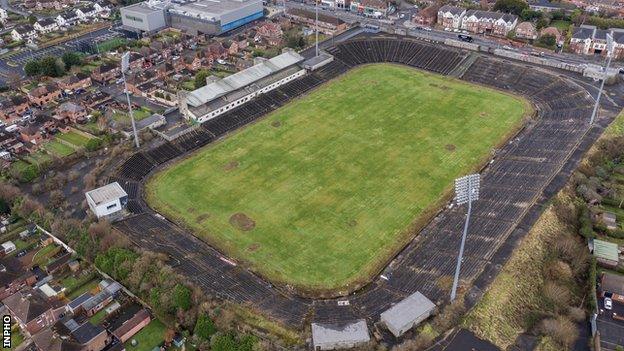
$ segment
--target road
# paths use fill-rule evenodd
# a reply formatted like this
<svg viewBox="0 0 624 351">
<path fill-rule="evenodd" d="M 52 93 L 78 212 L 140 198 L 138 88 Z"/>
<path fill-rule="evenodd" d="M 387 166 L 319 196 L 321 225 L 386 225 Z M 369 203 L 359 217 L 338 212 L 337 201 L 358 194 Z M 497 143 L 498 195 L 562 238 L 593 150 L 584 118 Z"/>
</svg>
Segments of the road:
<svg viewBox="0 0 624 351">
<path fill-rule="evenodd" d="M 408 35 L 432 40 L 443 41 L 446 39 L 457 39 L 458 33 L 431 28 L 427 29 L 417 29 L 415 25 L 410 21 L 411 16 L 417 13 L 417 10 L 405 6 L 392 16 L 398 20 L 368 18 L 348 11 L 337 9 L 334 10 L 319 8 L 319 13 L 339 18 L 345 22 L 351 24 L 357 22 L 364 24 L 373 24 L 391 30 L 405 30 Z M 599 56 L 581 56 L 569 53 L 555 53 L 539 48 L 535 48 L 529 45 L 519 48 L 504 48 L 506 49 L 528 55 L 532 52 L 543 52 L 543 57 L 553 60 L 574 64 L 583 64 L 592 63 L 600 65 L 605 65 L 605 59 Z M 475 44 L 492 48 L 502 48 L 510 44 L 507 39 L 488 36 L 471 34 Z M 284 3 L 286 9 L 293 8 L 306 9 L 304 10 L 315 11 L 315 6 L 312 4 L 290 1 Z"/>
</svg>

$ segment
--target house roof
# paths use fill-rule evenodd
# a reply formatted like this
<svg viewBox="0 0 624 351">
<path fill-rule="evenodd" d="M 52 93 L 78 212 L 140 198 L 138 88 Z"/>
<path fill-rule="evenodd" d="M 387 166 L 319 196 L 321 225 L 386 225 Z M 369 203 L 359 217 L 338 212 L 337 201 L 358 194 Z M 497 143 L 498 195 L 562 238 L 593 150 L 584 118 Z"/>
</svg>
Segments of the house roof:
<svg viewBox="0 0 624 351">
<path fill-rule="evenodd" d="M 559 38 L 561 35 L 560 31 L 555 27 L 551 27 L 553 26 L 542 29 L 541 34 L 542 35 L 551 35 L 557 37 L 555 38 Z"/>
<path fill-rule="evenodd" d="M 527 21 L 521 23 L 516 27 L 516 31 L 520 30 L 525 31 L 534 31 L 535 29 L 535 25 L 534 27 L 533 23 Z"/>
<path fill-rule="evenodd" d="M 0 259 L 0 265 L 1 269 L 0 274 L 0 286 L 6 286 L 8 285 L 17 279 L 23 276 L 28 273 L 24 269 L 21 262 L 13 256 L 6 256 Z"/>
<path fill-rule="evenodd" d="M 607 292 L 614 293 L 620 295 L 624 295 L 624 276 L 617 274 L 609 273 L 604 271 L 601 281 L 601 287 L 602 291 Z"/>
<path fill-rule="evenodd" d="M 80 344 L 86 344 L 93 339 L 106 331 L 104 328 L 98 325 L 94 325 L 90 322 L 86 322 L 71 332 L 71 336 Z"/>
<path fill-rule="evenodd" d="M 127 194 L 117 181 L 87 192 L 85 195 L 93 201 L 97 205 L 118 199 L 128 195 Z"/>
<path fill-rule="evenodd" d="M 194 107 L 202 105 L 228 93 L 242 88 L 251 84 L 256 81 L 296 64 L 304 60 L 302 56 L 293 51 L 286 51 L 286 52 L 241 71 L 224 78 L 193 91 L 188 94 L 187 99 L 188 104 Z"/>
<path fill-rule="evenodd" d="M 85 109 L 84 107 L 80 105 L 70 101 L 71 102 L 66 102 L 62 104 L 58 107 L 59 112 L 69 112 L 74 113 L 84 111 Z"/>
<path fill-rule="evenodd" d="M 289 14 L 310 19 L 315 19 L 315 13 L 307 10 L 295 8 L 291 8 L 286 12 Z M 318 17 L 320 22 L 324 23 L 328 23 L 336 26 L 340 25 L 344 23 L 344 21 L 336 17 L 331 16 L 319 13 Z M 282 28 L 277 28 L 280 29 Z"/>
<path fill-rule="evenodd" d="M 540 7 L 554 9 L 572 9 L 576 8 L 576 6 L 570 3 L 562 2 L 553 2 L 549 0 L 535 0 L 530 2 L 529 1 L 529 6 L 532 7 Z"/>
<path fill-rule="evenodd" d="M 39 294 L 20 291 L 6 298 L 2 301 L 13 314 L 15 317 L 20 319 L 23 323 L 27 323 L 35 319 L 53 307 L 49 302 L 44 299 Z"/>
<path fill-rule="evenodd" d="M 40 26 L 45 27 L 56 24 L 56 21 L 52 18 L 47 17 L 49 18 L 44 18 L 37 21 L 37 24 L 38 22 Z"/>
<path fill-rule="evenodd" d="M 401 330 L 413 323 L 424 315 L 429 315 L 436 306 L 436 305 L 421 293 L 420 292 L 416 292 L 409 296 L 382 313 L 381 314 L 381 320 L 389 327 L 395 330 Z"/>
<path fill-rule="evenodd" d="M 595 26 L 579 26 L 581 27 L 577 27 L 573 28 L 572 38 L 575 39 L 580 39 L 582 40 L 587 39 L 593 39 L 596 28 Z"/>
<path fill-rule="evenodd" d="M 600 258 L 611 261 L 618 261 L 619 257 L 619 252 L 617 244 L 597 239 L 593 240 L 594 251 L 594 255 L 598 258 Z"/>
<path fill-rule="evenodd" d="M 448 13 L 452 14 L 453 15 L 461 15 L 467 9 L 459 7 L 450 5 L 443 5 L 439 10 L 439 12 Z"/>
<path fill-rule="evenodd" d="M 118 337 L 120 337 L 126 334 L 133 329 L 138 325 L 143 322 L 147 319 L 151 317 L 149 313 L 146 309 L 140 309 L 137 313 L 114 330 L 113 329 L 113 334 Z"/>
<path fill-rule="evenodd" d="M 313 323 L 311 324 L 312 332 L 312 337 L 315 348 L 321 345 L 359 344 L 368 342 L 370 338 L 367 325 L 365 320 L 362 319 L 346 324 L 323 324 Z"/>
<path fill-rule="evenodd" d="M 506 13 L 488 11 L 478 10 L 468 10 L 465 15 L 465 18 L 473 16 L 480 20 L 487 19 L 495 21 L 501 19 L 507 22 L 513 22 L 517 20 L 518 16 Z"/>
<path fill-rule="evenodd" d="M 86 292 L 77 297 L 68 304 L 68 306 L 72 311 L 77 309 L 78 308 L 91 298 L 94 296 L 89 292 Z"/>
</svg>

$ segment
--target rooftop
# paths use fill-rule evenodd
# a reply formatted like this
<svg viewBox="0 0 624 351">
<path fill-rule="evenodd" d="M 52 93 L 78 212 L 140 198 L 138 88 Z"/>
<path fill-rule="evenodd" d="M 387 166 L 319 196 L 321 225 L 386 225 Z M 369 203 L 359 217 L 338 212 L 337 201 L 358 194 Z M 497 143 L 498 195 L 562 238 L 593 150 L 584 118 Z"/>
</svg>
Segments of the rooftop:
<svg viewBox="0 0 624 351">
<path fill-rule="evenodd" d="M 617 262 L 619 258 L 618 245 L 614 243 L 608 242 L 601 240 L 595 239 L 593 240 L 594 250 L 594 255 L 599 258 L 611 261 L 615 261 Z"/>
<path fill-rule="evenodd" d="M 367 325 L 365 320 L 361 319 L 351 323 L 343 325 L 331 324 L 324 324 L 312 323 L 312 337 L 315 348 L 319 345 L 330 344 L 355 344 L 368 342 L 370 338 Z"/>
<path fill-rule="evenodd" d="M 113 201 L 125 196 L 127 196 L 127 194 L 119 184 L 118 182 L 114 182 L 104 186 L 87 192 L 85 195 L 93 201 L 97 205 L 111 201 Z"/>
<path fill-rule="evenodd" d="M 420 317 L 429 313 L 437 306 L 420 292 L 416 292 L 409 296 L 381 314 L 381 319 L 386 325 L 391 326 L 396 330 L 399 330 L 406 326 L 411 324 Z"/>
<path fill-rule="evenodd" d="M 251 67 L 207 85 L 191 92 L 187 97 L 187 102 L 190 106 L 197 107 L 221 96 L 249 85 L 260 79 L 264 78 L 281 70 L 296 64 L 304 60 L 302 56 L 293 51 L 287 51 L 279 55 L 268 60 L 259 63 Z"/>
<path fill-rule="evenodd" d="M 168 11 L 172 13 L 188 16 L 214 21 L 219 20 L 220 14 L 228 13 L 237 10 L 246 5 L 258 1 L 256 0 L 201 0 L 193 2 L 188 2 L 184 4 L 176 5 Z"/>
</svg>

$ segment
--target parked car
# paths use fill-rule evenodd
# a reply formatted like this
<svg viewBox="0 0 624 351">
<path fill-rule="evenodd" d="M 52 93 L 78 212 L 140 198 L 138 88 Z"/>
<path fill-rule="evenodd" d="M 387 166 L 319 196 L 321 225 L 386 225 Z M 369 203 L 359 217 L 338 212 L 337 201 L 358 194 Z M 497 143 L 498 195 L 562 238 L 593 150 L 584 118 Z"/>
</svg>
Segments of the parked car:
<svg viewBox="0 0 624 351">
<path fill-rule="evenodd" d="M 607 297 L 605 297 L 604 300 L 604 308 L 607 310 L 612 310 L 613 304 L 612 299 Z"/>
</svg>

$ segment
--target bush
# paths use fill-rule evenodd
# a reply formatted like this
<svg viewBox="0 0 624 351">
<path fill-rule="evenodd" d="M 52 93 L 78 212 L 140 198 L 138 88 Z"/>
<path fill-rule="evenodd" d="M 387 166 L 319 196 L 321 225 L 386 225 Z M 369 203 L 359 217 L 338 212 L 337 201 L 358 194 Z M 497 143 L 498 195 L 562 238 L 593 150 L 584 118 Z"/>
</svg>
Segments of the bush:
<svg viewBox="0 0 624 351">
<path fill-rule="evenodd" d="M 187 287 L 181 284 L 176 284 L 174 291 L 174 298 L 175 306 L 185 311 L 190 309 L 192 305 L 191 290 Z"/>
<path fill-rule="evenodd" d="M 100 148 L 102 144 L 102 140 L 98 138 L 90 138 L 85 145 L 85 149 L 90 152 L 96 151 L 96 150 Z"/>
<path fill-rule="evenodd" d="M 217 329 L 214 323 L 206 313 L 202 313 L 198 318 L 195 326 L 193 332 L 193 334 L 204 340 L 209 340 L 212 335 L 216 333 Z"/>
<path fill-rule="evenodd" d="M 578 336 L 578 331 L 574 323 L 568 319 L 562 316 L 558 316 L 560 317 L 546 319 L 542 322 L 541 329 L 542 333 L 549 336 L 558 343 L 566 348 L 570 348 Z"/>
</svg>

